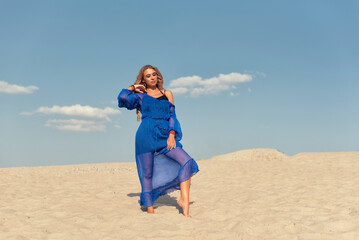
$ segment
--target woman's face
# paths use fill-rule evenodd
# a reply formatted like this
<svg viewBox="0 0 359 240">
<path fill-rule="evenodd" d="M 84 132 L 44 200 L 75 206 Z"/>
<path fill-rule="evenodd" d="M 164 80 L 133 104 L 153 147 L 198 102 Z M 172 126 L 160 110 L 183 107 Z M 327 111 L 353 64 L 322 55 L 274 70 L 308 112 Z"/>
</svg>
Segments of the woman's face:
<svg viewBox="0 0 359 240">
<path fill-rule="evenodd" d="M 157 83 L 158 78 L 157 77 L 157 72 L 153 69 L 149 68 L 144 71 L 143 81 L 146 83 L 147 87 L 155 87 Z"/>
</svg>

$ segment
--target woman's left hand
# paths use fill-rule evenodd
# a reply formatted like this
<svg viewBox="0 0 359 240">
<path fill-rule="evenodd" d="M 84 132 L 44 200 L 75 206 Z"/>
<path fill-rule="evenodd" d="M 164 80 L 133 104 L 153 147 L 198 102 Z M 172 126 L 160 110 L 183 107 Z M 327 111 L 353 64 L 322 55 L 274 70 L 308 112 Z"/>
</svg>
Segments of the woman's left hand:
<svg viewBox="0 0 359 240">
<path fill-rule="evenodd" d="M 171 149 L 176 148 L 176 143 L 175 138 L 173 134 L 169 134 L 169 136 L 167 140 L 167 150 L 173 150 Z"/>
</svg>

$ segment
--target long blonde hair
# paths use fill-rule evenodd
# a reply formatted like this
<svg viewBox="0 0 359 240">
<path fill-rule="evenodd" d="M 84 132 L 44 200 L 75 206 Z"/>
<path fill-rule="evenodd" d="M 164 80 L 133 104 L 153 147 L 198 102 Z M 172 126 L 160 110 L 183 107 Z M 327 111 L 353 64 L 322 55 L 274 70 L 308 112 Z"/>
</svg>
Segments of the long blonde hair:
<svg viewBox="0 0 359 240">
<path fill-rule="evenodd" d="M 145 70 L 150 69 L 154 69 L 157 74 L 157 83 L 156 85 L 159 90 L 164 90 L 163 85 L 163 77 L 161 73 L 158 69 L 158 68 L 151 65 L 144 65 L 140 70 L 134 83 L 134 85 L 138 84 L 142 84 L 144 83 L 143 80 Z M 141 117 L 141 114 L 139 110 L 137 109 L 136 108 L 137 120 L 138 121 L 140 121 Z"/>
<path fill-rule="evenodd" d="M 151 65 L 144 65 L 140 70 L 134 83 L 135 84 L 143 84 L 143 78 L 145 70 L 150 69 L 154 69 L 157 74 L 157 79 L 158 79 L 157 83 L 157 87 L 161 90 L 163 90 L 163 78 L 161 73 L 158 69 L 158 68 Z"/>
</svg>

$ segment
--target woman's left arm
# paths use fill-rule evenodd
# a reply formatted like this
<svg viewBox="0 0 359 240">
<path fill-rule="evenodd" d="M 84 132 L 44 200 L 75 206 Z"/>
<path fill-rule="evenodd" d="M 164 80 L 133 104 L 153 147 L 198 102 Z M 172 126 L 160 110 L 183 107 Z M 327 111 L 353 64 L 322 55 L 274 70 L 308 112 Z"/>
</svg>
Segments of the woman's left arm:
<svg viewBox="0 0 359 240">
<path fill-rule="evenodd" d="M 169 136 L 167 140 L 167 149 L 170 150 L 177 147 L 176 146 L 175 135 L 176 133 L 174 129 L 174 124 L 171 123 L 174 122 L 174 119 L 172 118 L 170 118 L 169 122 L 170 120 L 169 126 L 170 124 L 169 132 Z M 170 90 L 166 90 L 165 93 L 165 94 L 170 102 L 174 105 L 174 101 L 172 92 Z M 173 117 L 173 114 L 176 118 L 173 108 L 173 113 L 171 111 L 171 116 Z"/>
<path fill-rule="evenodd" d="M 174 105 L 174 101 L 172 92 L 170 90 L 166 90 L 165 93 L 166 96 L 170 102 Z"/>
</svg>

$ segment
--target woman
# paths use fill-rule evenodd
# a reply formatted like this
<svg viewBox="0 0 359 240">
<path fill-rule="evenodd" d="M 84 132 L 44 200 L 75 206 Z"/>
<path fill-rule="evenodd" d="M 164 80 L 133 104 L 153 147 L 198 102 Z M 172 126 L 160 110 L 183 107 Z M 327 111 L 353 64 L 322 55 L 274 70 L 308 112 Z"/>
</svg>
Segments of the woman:
<svg viewBox="0 0 359 240">
<path fill-rule="evenodd" d="M 157 68 L 150 65 L 145 65 L 140 71 L 134 84 L 128 88 L 121 91 L 118 97 L 118 106 L 126 108 L 130 110 L 135 109 L 142 113 L 142 121 L 137 131 L 135 144 L 137 169 L 142 189 L 140 199 L 140 206 L 147 206 L 147 213 L 154 213 L 153 204 L 156 199 L 160 196 L 175 190 L 180 190 L 181 194 L 181 198 L 177 203 L 183 210 L 183 215 L 189 218 L 189 194 L 191 177 L 199 171 L 197 163 L 183 150 L 180 141 L 182 137 L 182 133 L 180 124 L 176 117 L 173 96 L 171 90 L 164 90 L 163 85 L 163 79 L 161 73 Z"/>
</svg>

